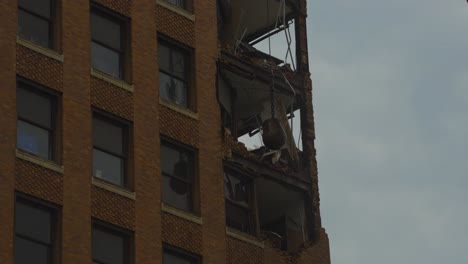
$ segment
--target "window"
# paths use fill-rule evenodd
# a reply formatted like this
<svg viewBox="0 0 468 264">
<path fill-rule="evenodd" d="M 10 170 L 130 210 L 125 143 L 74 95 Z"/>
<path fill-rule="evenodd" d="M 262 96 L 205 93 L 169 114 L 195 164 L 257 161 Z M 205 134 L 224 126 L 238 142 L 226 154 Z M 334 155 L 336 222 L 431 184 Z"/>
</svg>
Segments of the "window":
<svg viewBox="0 0 468 264">
<path fill-rule="evenodd" d="M 28 201 L 21 199 L 17 199 L 15 207 L 15 264 L 28 264 L 32 263 L 43 264 L 47 264 L 56 263 L 54 255 L 56 251 L 54 247 L 56 243 L 56 232 L 55 228 L 56 214 L 54 209 Z"/>
<path fill-rule="evenodd" d="M 114 228 L 106 227 L 98 224 L 94 224 L 92 232 L 92 254 L 93 264 L 127 264 L 131 263 L 131 257 L 132 252 L 131 247 L 131 236 L 129 232 L 125 231 L 121 231 Z"/>
<path fill-rule="evenodd" d="M 198 264 L 200 263 L 200 259 L 199 257 L 189 253 L 185 253 L 184 251 L 178 249 L 165 247 L 163 251 L 163 264 Z"/>
<path fill-rule="evenodd" d="M 253 218 L 252 201 L 252 185 L 249 178 L 233 170 L 225 170 L 224 177 L 224 181 L 225 185 L 224 189 L 225 197 L 226 219 L 226 225 L 237 230 L 250 234 L 255 234 L 255 222 Z"/>
<path fill-rule="evenodd" d="M 126 54 L 128 39 L 127 29 L 128 19 L 115 15 L 103 10 L 103 8 L 93 8 L 91 12 L 91 18 L 92 52 L 92 67 L 117 79 L 124 79 L 125 75 L 124 70 L 124 66 L 126 62 Z"/>
<path fill-rule="evenodd" d="M 192 0 L 162 0 L 173 5 L 179 8 L 187 10 L 188 12 L 192 12 L 193 6 Z"/>
<path fill-rule="evenodd" d="M 18 0 L 18 24 L 17 33 L 19 37 L 44 47 L 48 48 L 52 48 L 53 44 L 52 42 L 53 37 L 54 19 L 54 0 Z"/>
<path fill-rule="evenodd" d="M 190 100 L 190 86 L 191 80 L 190 67 L 191 61 L 189 52 L 182 48 L 169 42 L 159 39 L 158 53 L 159 67 L 159 75 L 160 97 L 166 100 L 168 100 L 180 106 L 187 108 L 192 107 Z"/>
<path fill-rule="evenodd" d="M 17 111 L 18 115 L 17 126 L 17 147 L 22 150 L 49 160 L 54 160 L 55 156 L 54 148 L 56 148 L 55 131 L 57 116 L 57 100 L 56 96 L 45 92 L 40 88 L 28 82 L 20 81 L 17 84 Z"/>
<path fill-rule="evenodd" d="M 128 125 L 100 114 L 94 112 L 93 123 L 93 173 L 94 177 L 101 179 L 117 186 L 126 187 L 128 186 L 128 181 L 126 176 L 127 164 L 127 155 L 128 149 L 127 145 L 128 137 Z"/>
<path fill-rule="evenodd" d="M 193 211 L 193 191 L 195 170 L 194 157 L 194 152 L 175 145 L 170 144 L 166 142 L 162 142 L 161 147 L 161 157 L 162 179 L 162 197 L 163 203 L 185 211 Z"/>
</svg>

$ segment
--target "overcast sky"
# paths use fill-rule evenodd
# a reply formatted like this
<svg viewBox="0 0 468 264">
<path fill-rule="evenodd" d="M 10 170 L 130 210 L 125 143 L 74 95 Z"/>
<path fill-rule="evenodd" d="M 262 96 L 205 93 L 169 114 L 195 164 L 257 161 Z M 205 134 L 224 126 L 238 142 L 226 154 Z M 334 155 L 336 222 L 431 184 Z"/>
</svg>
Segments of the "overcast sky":
<svg viewBox="0 0 468 264">
<path fill-rule="evenodd" d="M 330 238 L 332 264 L 389 264 L 400 263 L 423 264 L 468 264 L 468 39 L 468 5 L 465 0 L 309 0 L 308 34 L 311 69 L 314 86 L 314 101 L 321 201 L 322 223 Z"/>
</svg>

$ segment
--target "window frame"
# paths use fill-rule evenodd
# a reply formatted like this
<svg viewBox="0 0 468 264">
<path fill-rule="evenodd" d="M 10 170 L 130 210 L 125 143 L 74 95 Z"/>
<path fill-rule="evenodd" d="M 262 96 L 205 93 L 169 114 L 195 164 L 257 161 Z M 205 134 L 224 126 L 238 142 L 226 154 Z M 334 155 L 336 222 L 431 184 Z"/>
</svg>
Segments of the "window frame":
<svg viewBox="0 0 468 264">
<path fill-rule="evenodd" d="M 130 53 L 131 41 L 130 18 L 111 10 L 104 6 L 93 1 L 91 1 L 90 12 L 90 31 L 91 49 L 94 42 L 95 43 L 107 49 L 117 53 L 119 56 L 119 76 L 114 76 L 99 69 L 93 67 L 92 60 L 92 50 L 91 53 L 91 67 L 95 70 L 117 80 L 128 82 L 130 81 L 130 68 L 129 63 L 131 62 Z M 107 20 L 120 26 L 120 39 L 119 39 L 121 48 L 118 50 L 105 44 L 100 41 L 93 39 L 92 30 L 93 25 L 91 16 L 93 13 Z"/>
<path fill-rule="evenodd" d="M 62 108 L 61 99 L 61 94 L 58 92 L 50 89 L 32 81 L 17 75 L 16 86 L 16 93 L 18 96 L 18 90 L 22 89 L 42 97 L 49 99 L 50 103 L 51 113 L 50 112 L 51 123 L 50 128 L 44 126 L 36 122 L 25 117 L 21 117 L 17 111 L 17 125 L 19 121 L 23 122 L 49 132 L 48 141 L 49 152 L 47 158 L 41 156 L 21 148 L 17 144 L 16 146 L 19 150 L 46 160 L 61 164 L 61 133 L 60 129 L 61 121 L 61 112 Z M 18 98 L 16 98 L 17 108 L 18 110 Z M 18 132 L 17 130 L 16 136 L 18 136 Z"/>
<path fill-rule="evenodd" d="M 183 209 L 178 208 L 173 205 L 164 202 L 162 197 L 164 189 L 161 183 L 161 200 L 165 205 L 187 213 L 192 214 L 199 216 L 200 209 L 199 206 L 199 179 L 198 150 L 192 146 L 186 145 L 180 142 L 167 137 L 161 135 L 160 140 L 160 161 L 162 165 L 163 160 L 163 156 L 161 154 L 161 149 L 163 145 L 168 148 L 178 151 L 182 151 L 191 155 L 193 159 L 193 163 L 192 180 L 189 182 L 185 180 L 175 176 L 164 173 L 161 164 L 160 174 L 161 172 L 161 177 L 166 177 L 173 178 L 178 181 L 184 182 L 186 184 L 190 184 L 191 200 L 191 210 L 188 211 Z"/>
<path fill-rule="evenodd" d="M 30 10 L 26 9 L 25 7 L 21 7 L 19 3 L 17 5 L 17 9 L 22 11 L 34 17 L 47 22 L 48 24 L 48 35 L 47 42 L 48 40 L 48 45 L 43 48 L 52 49 L 56 49 L 57 43 L 55 43 L 56 36 L 58 32 L 55 32 L 59 30 L 55 30 L 57 26 L 55 25 L 57 22 L 57 16 L 58 18 L 57 12 L 59 8 L 58 7 L 58 3 L 56 3 L 60 0 L 50 0 L 50 4 L 49 8 L 50 16 L 51 17 L 47 18 Z M 36 43 L 32 42 L 33 43 L 42 47 L 42 46 Z M 19 20 L 18 22 L 18 28 L 19 26 Z M 26 40 L 30 42 L 32 41 Z"/>
<path fill-rule="evenodd" d="M 158 50 L 158 78 L 160 78 L 160 72 L 184 83 L 186 87 L 187 106 L 180 105 L 171 100 L 160 97 L 163 100 L 182 108 L 190 110 L 196 113 L 196 101 L 195 78 L 194 51 L 192 47 L 188 46 L 158 32 L 157 40 Z M 159 48 L 160 44 L 172 51 L 173 50 L 177 51 L 181 53 L 185 56 L 185 80 L 183 80 L 179 77 L 167 71 L 162 69 L 160 65 L 159 56 L 160 49 Z M 160 79 L 158 84 L 159 92 L 161 88 L 160 85 Z"/>
<path fill-rule="evenodd" d="M 41 199 L 36 197 L 21 193 L 15 193 L 14 221 L 15 225 L 14 230 L 14 239 L 18 236 L 16 229 L 16 204 L 19 202 L 31 207 L 45 211 L 50 212 L 51 220 L 50 224 L 51 230 L 51 244 L 48 249 L 50 255 L 48 259 L 48 264 L 56 264 L 60 263 L 61 255 L 61 232 L 62 226 L 61 219 L 62 217 L 61 206 L 52 203 Z M 19 235 L 20 238 L 45 246 L 46 244 L 33 238 L 29 238 L 23 235 Z M 14 251 L 15 253 L 16 243 L 13 243 Z"/>
<path fill-rule="evenodd" d="M 91 259 L 92 263 L 106 264 L 94 259 L 94 252 L 93 248 L 94 238 L 94 229 L 96 228 L 104 232 L 118 236 L 124 238 L 124 252 L 122 252 L 122 255 L 127 257 L 123 261 L 124 264 L 133 264 L 134 262 L 135 247 L 134 242 L 134 232 L 112 224 L 93 218 L 91 225 Z"/>
<path fill-rule="evenodd" d="M 163 242 L 162 259 L 162 264 L 166 264 L 164 262 L 164 256 L 166 252 L 174 256 L 179 256 L 184 259 L 193 262 L 190 264 L 201 264 L 202 262 L 202 257 L 193 253 L 187 251 L 177 247 L 164 243 Z"/>
<path fill-rule="evenodd" d="M 193 5 L 194 6 L 193 0 L 182 0 L 184 3 L 183 7 L 179 6 L 180 5 L 173 4 L 167 0 L 160 0 L 174 7 L 175 8 L 180 9 L 191 14 L 193 14 L 194 9 Z"/>
<path fill-rule="evenodd" d="M 122 144 L 123 154 L 121 155 L 112 151 L 96 146 L 93 138 L 92 145 L 92 150 L 96 149 L 109 155 L 122 159 L 123 164 L 122 174 L 123 180 L 122 178 L 123 185 L 117 185 L 104 179 L 96 177 L 93 169 L 92 177 L 98 180 L 126 190 L 132 190 L 133 184 L 130 171 L 131 165 L 130 163 L 131 159 L 131 145 L 132 127 L 132 123 L 129 121 L 99 109 L 93 107 L 92 112 L 92 123 L 95 117 L 100 120 L 122 128 Z M 92 132 L 94 138 L 94 127 L 92 127 Z M 93 165 L 94 163 L 94 155 L 93 157 Z"/>
<path fill-rule="evenodd" d="M 253 178 L 248 173 L 241 170 L 233 166 L 225 164 L 223 172 L 223 176 L 224 178 L 226 173 L 231 173 L 232 177 L 240 178 L 236 175 L 240 175 L 240 176 L 248 179 L 248 185 L 247 189 L 248 195 L 247 200 L 248 206 L 246 206 L 226 198 L 226 194 L 224 195 L 225 205 L 225 209 L 226 227 L 252 236 L 257 236 L 259 231 L 259 225 L 258 217 L 256 201 L 255 188 L 255 182 Z M 227 208 L 226 204 L 230 204 L 230 205 L 241 209 L 247 211 L 248 223 L 248 231 L 240 230 L 238 228 L 234 227 L 228 225 Z"/>
</svg>

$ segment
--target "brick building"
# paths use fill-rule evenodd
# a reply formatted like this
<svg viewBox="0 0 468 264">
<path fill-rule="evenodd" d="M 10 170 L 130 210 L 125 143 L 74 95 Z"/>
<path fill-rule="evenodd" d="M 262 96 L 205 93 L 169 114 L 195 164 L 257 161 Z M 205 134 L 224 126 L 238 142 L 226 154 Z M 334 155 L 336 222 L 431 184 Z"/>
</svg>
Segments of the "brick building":
<svg viewBox="0 0 468 264">
<path fill-rule="evenodd" d="M 320 220 L 319 202 L 311 87 L 308 65 L 305 0 L 235 0 L 37 0 L 0 0 L 0 237 L 0 263 L 165 263 L 266 263 L 330 263 L 328 239 Z M 289 64 L 252 47 L 276 32 L 289 31 L 290 25 L 294 26 L 295 54 L 289 53 L 295 64 Z M 240 140 L 243 135 L 263 133 L 265 146 L 249 151 Z M 301 145 L 295 145 L 294 127 L 301 131 Z M 300 125 L 289 126 L 295 112 L 300 118 Z M 278 125 L 268 132 L 268 120 Z M 270 131 L 272 142 L 266 142 Z"/>
</svg>

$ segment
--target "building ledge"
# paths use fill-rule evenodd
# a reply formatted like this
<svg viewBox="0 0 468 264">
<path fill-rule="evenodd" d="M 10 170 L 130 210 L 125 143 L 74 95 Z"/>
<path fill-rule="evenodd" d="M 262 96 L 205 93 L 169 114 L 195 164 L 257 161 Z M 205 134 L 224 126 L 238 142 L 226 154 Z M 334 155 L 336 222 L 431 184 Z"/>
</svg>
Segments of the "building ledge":
<svg viewBox="0 0 468 264">
<path fill-rule="evenodd" d="M 64 55 L 60 54 L 53 50 L 48 49 L 23 39 L 18 36 L 17 37 L 17 44 L 37 52 L 48 57 L 58 61 L 60 62 L 64 62 Z"/>
<path fill-rule="evenodd" d="M 179 217 L 184 219 L 195 223 L 201 225 L 203 224 L 203 220 L 202 217 L 199 217 L 195 215 L 176 209 L 163 203 L 161 203 L 161 209 L 162 211 Z"/>
<path fill-rule="evenodd" d="M 242 241 L 261 248 L 264 248 L 265 246 L 263 241 L 259 241 L 257 238 L 247 234 L 243 233 L 240 232 L 227 227 L 226 230 L 226 234 L 229 236 Z"/>
<path fill-rule="evenodd" d="M 130 199 L 135 200 L 136 198 L 136 193 L 119 187 L 105 182 L 95 178 L 96 177 L 92 177 L 92 185 L 98 187 L 125 197 Z"/>
<path fill-rule="evenodd" d="M 180 15 L 181 15 L 190 20 L 195 21 L 195 15 L 183 9 L 177 7 L 161 0 L 157 0 L 157 4 L 166 8 Z"/>
<path fill-rule="evenodd" d="M 91 68 L 91 75 L 97 78 L 105 81 L 123 89 L 133 93 L 134 91 L 133 85 L 127 83 L 121 80 L 116 79 L 100 71 L 93 68 Z"/>
<path fill-rule="evenodd" d="M 63 174 L 64 172 L 64 167 L 54 162 L 37 156 L 23 151 L 19 149 L 16 149 L 16 157 L 18 158 L 32 163 L 46 168 L 53 171 Z"/>
<path fill-rule="evenodd" d="M 161 98 L 159 100 L 160 104 L 170 109 L 189 117 L 193 119 L 198 120 L 199 118 L 198 113 L 192 111 L 188 109 L 177 105 L 169 101 L 168 101 Z"/>
</svg>

